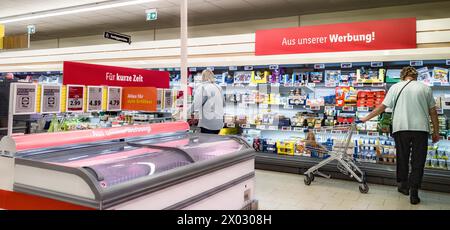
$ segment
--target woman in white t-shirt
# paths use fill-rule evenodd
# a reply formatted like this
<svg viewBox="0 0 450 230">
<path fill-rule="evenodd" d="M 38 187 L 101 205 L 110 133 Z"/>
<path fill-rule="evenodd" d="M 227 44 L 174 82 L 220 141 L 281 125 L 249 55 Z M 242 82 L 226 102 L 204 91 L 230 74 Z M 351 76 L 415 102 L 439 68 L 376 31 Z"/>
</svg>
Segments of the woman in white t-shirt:
<svg viewBox="0 0 450 230">
<path fill-rule="evenodd" d="M 211 70 L 207 69 L 202 72 L 202 82 L 195 87 L 194 91 L 194 95 L 193 106 L 191 109 L 194 113 L 196 118 L 198 118 L 198 127 L 200 127 L 202 133 L 214 134 L 218 134 L 224 125 L 223 119 L 224 115 L 224 99 L 223 92 L 221 87 L 215 83 L 215 75 Z"/>
</svg>

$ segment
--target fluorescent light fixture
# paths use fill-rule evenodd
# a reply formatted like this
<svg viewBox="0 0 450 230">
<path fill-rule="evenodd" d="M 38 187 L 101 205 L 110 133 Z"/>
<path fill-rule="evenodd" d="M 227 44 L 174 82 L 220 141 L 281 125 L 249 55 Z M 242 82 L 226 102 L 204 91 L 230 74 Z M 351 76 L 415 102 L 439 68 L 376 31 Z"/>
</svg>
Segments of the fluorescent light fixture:
<svg viewBox="0 0 450 230">
<path fill-rule="evenodd" d="M 77 6 L 66 8 L 40 12 L 30 14 L 26 15 L 16 16 L 7 17 L 2 19 L 0 17 L 0 24 L 5 24 L 15 22 L 25 21 L 29 20 L 59 16 L 80 13 L 94 11 L 107 9 L 120 7 L 140 4 L 157 1 L 159 0 L 131 0 L 129 1 L 111 1 L 100 3 L 83 5 L 81 6 Z"/>
</svg>

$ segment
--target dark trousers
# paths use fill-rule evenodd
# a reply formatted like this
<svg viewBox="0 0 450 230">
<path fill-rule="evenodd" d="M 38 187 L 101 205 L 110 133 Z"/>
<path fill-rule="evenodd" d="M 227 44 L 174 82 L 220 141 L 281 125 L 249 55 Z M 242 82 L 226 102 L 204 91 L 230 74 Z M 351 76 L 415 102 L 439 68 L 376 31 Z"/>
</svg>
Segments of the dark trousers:
<svg viewBox="0 0 450 230">
<path fill-rule="evenodd" d="M 420 131 L 400 131 L 393 134 L 395 140 L 397 161 L 397 182 L 402 183 L 408 183 L 411 189 L 419 189 L 421 184 L 424 172 L 424 168 L 426 160 L 428 145 L 428 133 Z M 409 173 L 409 168 L 410 156 L 411 158 L 411 173 Z"/>
<path fill-rule="evenodd" d="M 201 133 L 208 134 L 219 134 L 220 130 L 211 130 L 201 127 L 200 126 L 201 132 Z"/>
</svg>

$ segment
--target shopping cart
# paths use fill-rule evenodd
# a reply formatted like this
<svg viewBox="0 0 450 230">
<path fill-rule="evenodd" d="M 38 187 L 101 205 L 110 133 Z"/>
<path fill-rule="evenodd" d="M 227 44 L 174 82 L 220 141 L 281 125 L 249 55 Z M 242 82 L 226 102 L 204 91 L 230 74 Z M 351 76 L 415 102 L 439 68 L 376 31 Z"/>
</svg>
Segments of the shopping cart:
<svg viewBox="0 0 450 230">
<path fill-rule="evenodd" d="M 337 161 L 337 167 L 341 173 L 355 179 L 360 183 L 359 187 L 360 193 L 368 193 L 369 188 L 366 182 L 366 175 L 356 164 L 351 154 L 347 152 L 350 146 L 353 134 L 356 130 L 356 124 L 360 121 L 347 125 L 339 125 L 327 128 L 325 127 L 308 131 L 313 133 L 308 133 L 304 144 L 305 151 L 315 155 L 322 156 L 326 158 L 316 165 L 308 169 L 304 174 L 305 175 L 304 182 L 306 185 L 310 185 L 316 175 L 318 175 L 329 179 L 331 176 L 320 172 L 319 169 L 333 161 Z M 314 138 L 307 138 L 311 136 L 315 137 L 315 135 L 328 136 L 332 143 L 332 147 L 326 147 L 316 142 Z"/>
</svg>

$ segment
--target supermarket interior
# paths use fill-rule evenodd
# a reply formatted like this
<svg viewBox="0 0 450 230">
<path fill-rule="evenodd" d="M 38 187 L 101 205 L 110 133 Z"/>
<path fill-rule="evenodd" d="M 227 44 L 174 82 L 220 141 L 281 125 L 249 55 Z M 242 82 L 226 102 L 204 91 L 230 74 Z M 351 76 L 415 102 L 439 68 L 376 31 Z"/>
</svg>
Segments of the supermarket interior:
<svg viewBox="0 0 450 230">
<path fill-rule="evenodd" d="M 446 0 L 263 0 L 84 0 L 72 1 L 50 0 L 0 0 L 0 210 L 309 210 L 450 210 L 450 15 L 450 1 Z"/>
</svg>

